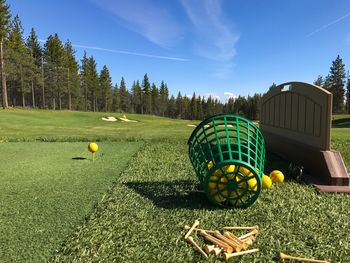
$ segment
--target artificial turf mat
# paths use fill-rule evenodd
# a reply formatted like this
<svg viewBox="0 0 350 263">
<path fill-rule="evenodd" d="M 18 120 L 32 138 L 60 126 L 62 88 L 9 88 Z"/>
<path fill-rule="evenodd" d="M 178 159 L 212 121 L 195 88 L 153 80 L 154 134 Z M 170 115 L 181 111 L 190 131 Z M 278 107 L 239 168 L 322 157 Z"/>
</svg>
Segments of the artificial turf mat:
<svg viewBox="0 0 350 263">
<path fill-rule="evenodd" d="M 130 159 L 142 144 L 138 143 L 99 143 L 100 148 L 96 155 L 96 161 L 92 163 L 90 154 L 87 150 L 87 143 L 48 143 L 30 142 L 28 143 L 0 143 L 0 262 L 40 262 L 47 261 L 54 252 L 77 225 L 83 222 L 84 218 L 92 211 L 95 204 L 110 187 L 125 167 Z"/>
</svg>

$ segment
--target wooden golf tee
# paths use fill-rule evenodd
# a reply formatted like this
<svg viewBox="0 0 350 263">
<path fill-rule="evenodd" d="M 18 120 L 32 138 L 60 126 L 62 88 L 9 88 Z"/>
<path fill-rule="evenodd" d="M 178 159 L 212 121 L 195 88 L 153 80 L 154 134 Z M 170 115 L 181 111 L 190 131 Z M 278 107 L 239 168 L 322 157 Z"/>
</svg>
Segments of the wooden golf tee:
<svg viewBox="0 0 350 263">
<path fill-rule="evenodd" d="M 223 249 L 225 252 L 232 253 L 234 249 L 229 245 L 219 239 L 216 238 L 210 235 L 204 231 L 199 231 L 200 234 L 206 239 L 212 243 Z"/>
<path fill-rule="evenodd" d="M 210 254 L 214 251 L 215 245 L 205 245 L 204 250 L 206 253 Z"/>
<path fill-rule="evenodd" d="M 258 225 L 255 225 L 251 227 L 243 226 L 230 226 L 224 227 L 221 229 L 228 230 L 250 230 L 257 229 L 258 231 L 259 227 Z"/>
<path fill-rule="evenodd" d="M 195 220 L 194 224 L 192 226 L 186 234 L 185 237 L 185 239 L 187 239 L 195 228 L 199 225 L 199 221 L 197 220 Z"/>
<path fill-rule="evenodd" d="M 222 249 L 218 247 L 217 247 L 214 245 L 205 245 L 204 250 L 207 254 L 213 254 L 217 256 L 221 253 Z"/>
<path fill-rule="evenodd" d="M 94 151 L 92 154 L 92 160 L 94 163 Z"/>
<path fill-rule="evenodd" d="M 297 257 L 284 254 L 285 253 L 280 253 L 280 258 L 283 260 L 294 260 L 306 262 L 321 263 L 329 263 L 328 261 L 324 260 L 320 260 L 308 258 Z"/>
<path fill-rule="evenodd" d="M 218 231 L 215 231 L 214 236 L 215 234 L 215 238 L 216 237 L 224 242 L 235 249 L 236 253 L 237 252 L 241 251 L 243 247 L 242 248 L 243 242 L 238 242 L 234 241 L 223 235 Z"/>
<path fill-rule="evenodd" d="M 228 231 L 224 232 L 224 236 L 229 239 L 238 244 L 241 248 L 241 250 L 245 250 L 247 249 L 249 245 L 245 242 L 242 240 L 241 240 L 236 236 L 230 232 L 226 232 Z"/>
<path fill-rule="evenodd" d="M 252 250 L 247 250 L 239 252 L 231 253 L 224 253 L 224 259 L 227 260 L 233 257 L 247 254 L 252 253 L 259 251 L 259 249 L 250 249 Z"/>
<path fill-rule="evenodd" d="M 192 244 L 196 249 L 196 250 L 202 254 L 205 258 L 208 258 L 208 255 L 199 247 L 197 243 L 195 243 L 194 239 L 192 237 L 188 237 L 186 240 Z"/>
<path fill-rule="evenodd" d="M 246 238 L 254 235 L 258 233 L 258 230 L 257 229 L 253 229 L 252 231 L 246 234 L 239 237 L 240 240 L 246 239 Z"/>
<path fill-rule="evenodd" d="M 207 230 L 198 228 L 194 228 L 193 231 L 204 231 L 208 233 L 212 234 L 216 231 Z M 185 225 L 184 228 L 185 231 L 188 231 L 191 227 L 187 225 Z"/>
</svg>

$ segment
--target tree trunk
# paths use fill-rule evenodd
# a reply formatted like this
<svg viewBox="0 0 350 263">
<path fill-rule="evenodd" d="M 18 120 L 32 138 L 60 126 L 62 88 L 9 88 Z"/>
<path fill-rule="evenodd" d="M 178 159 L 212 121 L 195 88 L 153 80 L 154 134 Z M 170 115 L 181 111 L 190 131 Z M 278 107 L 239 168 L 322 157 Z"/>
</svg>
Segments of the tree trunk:
<svg viewBox="0 0 350 263">
<path fill-rule="evenodd" d="M 61 98 L 61 94 L 59 91 L 58 96 L 59 110 L 63 109 L 62 108 L 62 102 Z"/>
<path fill-rule="evenodd" d="M 93 99 L 93 112 L 97 111 L 96 110 L 95 96 L 94 94 Z"/>
<path fill-rule="evenodd" d="M 68 94 L 68 110 L 72 110 L 72 106 L 71 93 L 69 89 Z"/>
<path fill-rule="evenodd" d="M 22 93 L 22 106 L 24 109 L 25 105 L 25 96 L 23 91 Z"/>
<path fill-rule="evenodd" d="M 44 77 L 44 64 L 43 57 L 41 57 L 41 69 L 42 85 L 42 107 L 44 108 L 46 107 L 45 102 L 45 92 Z"/>
<path fill-rule="evenodd" d="M 107 95 L 105 98 L 105 111 L 106 113 L 108 109 L 107 108 Z"/>
<path fill-rule="evenodd" d="M 6 79 L 5 68 L 5 64 L 3 50 L 3 39 L 1 39 L 0 44 L 0 59 L 1 69 L 2 87 L 2 105 L 4 109 L 8 108 L 8 99 L 7 94 Z"/>
<path fill-rule="evenodd" d="M 70 79 L 70 74 L 69 74 L 70 72 L 68 67 L 67 71 L 68 87 L 68 110 L 71 110 L 72 109 L 72 105 L 70 104 L 72 104 L 71 99 L 71 92 L 69 83 Z"/>
<path fill-rule="evenodd" d="M 87 111 L 87 88 L 85 84 L 85 111 Z"/>
<path fill-rule="evenodd" d="M 35 107 L 35 96 L 34 85 L 33 80 L 31 84 L 32 90 L 32 105 L 34 109 Z"/>
<path fill-rule="evenodd" d="M 22 101 L 22 107 L 25 107 L 25 101 L 24 90 L 23 75 L 22 65 L 20 66 L 21 78 L 21 85 Z"/>
<path fill-rule="evenodd" d="M 56 103 L 55 96 L 53 96 L 53 110 L 57 109 L 56 108 Z"/>
</svg>

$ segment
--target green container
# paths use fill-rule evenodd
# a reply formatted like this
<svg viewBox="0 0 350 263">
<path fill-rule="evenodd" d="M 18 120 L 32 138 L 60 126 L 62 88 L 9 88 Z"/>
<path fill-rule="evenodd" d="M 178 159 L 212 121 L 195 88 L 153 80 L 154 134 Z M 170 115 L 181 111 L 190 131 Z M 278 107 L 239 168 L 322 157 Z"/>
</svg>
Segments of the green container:
<svg viewBox="0 0 350 263">
<path fill-rule="evenodd" d="M 210 117 L 202 121 L 193 131 L 188 141 L 189 149 L 189 157 L 201 184 L 204 189 L 209 200 L 215 204 L 224 207 L 246 208 L 253 204 L 260 194 L 262 186 L 262 175 L 264 170 L 265 154 L 265 144 L 263 136 L 258 127 L 246 118 L 230 114 L 223 114 Z"/>
</svg>

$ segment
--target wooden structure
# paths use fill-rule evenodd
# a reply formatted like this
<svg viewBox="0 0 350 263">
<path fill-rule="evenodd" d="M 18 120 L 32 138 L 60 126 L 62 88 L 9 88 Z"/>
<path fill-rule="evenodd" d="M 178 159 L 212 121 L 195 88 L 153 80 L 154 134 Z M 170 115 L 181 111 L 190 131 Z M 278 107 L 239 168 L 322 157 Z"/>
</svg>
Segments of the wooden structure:
<svg viewBox="0 0 350 263">
<path fill-rule="evenodd" d="M 271 88 L 262 98 L 261 102 L 260 117 L 260 128 L 265 138 L 266 146 L 268 150 L 281 156 L 294 163 L 304 167 L 307 173 L 311 175 L 311 180 L 320 192 L 350 192 L 349 177 L 340 153 L 330 149 L 330 139 L 332 115 L 332 94 L 328 91 L 315 85 L 301 82 L 288 82 Z"/>
</svg>

